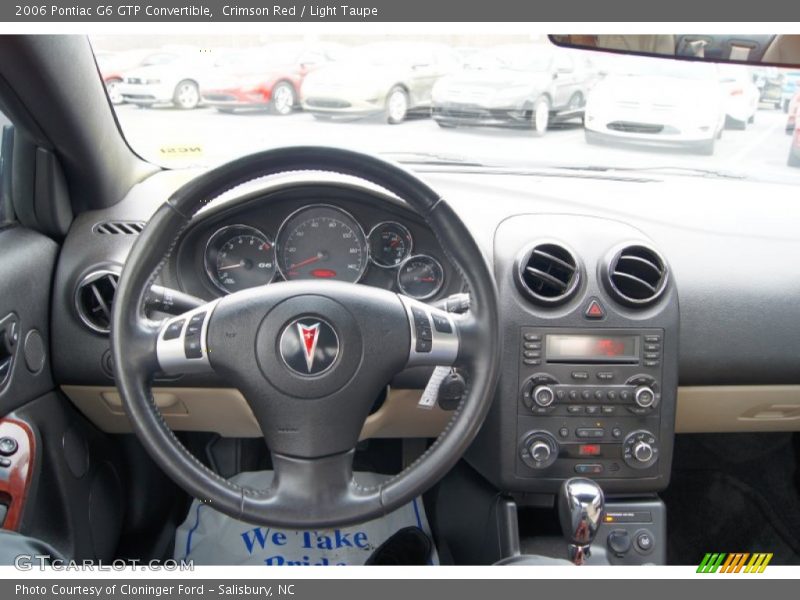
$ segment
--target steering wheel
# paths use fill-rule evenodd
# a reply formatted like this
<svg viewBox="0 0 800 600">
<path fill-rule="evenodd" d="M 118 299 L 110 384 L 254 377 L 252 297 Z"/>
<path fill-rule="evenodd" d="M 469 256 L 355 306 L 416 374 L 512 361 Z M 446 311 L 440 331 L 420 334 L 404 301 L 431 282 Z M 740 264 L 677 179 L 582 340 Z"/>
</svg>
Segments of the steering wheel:
<svg viewBox="0 0 800 600">
<path fill-rule="evenodd" d="M 206 172 L 178 189 L 155 213 L 133 246 L 118 283 L 113 310 L 111 341 L 116 382 L 135 433 L 157 464 L 186 492 L 233 518 L 261 525 L 295 528 L 340 526 L 373 519 L 394 510 L 431 487 L 457 462 L 477 433 L 489 409 L 499 372 L 500 350 L 496 291 L 490 269 L 479 247 L 456 213 L 429 187 L 403 168 L 364 154 L 326 147 L 291 147 L 255 153 Z M 142 307 L 146 293 L 196 212 L 222 193 L 257 178 L 296 171 L 324 171 L 357 177 L 394 193 L 424 217 L 450 259 L 464 277 L 472 299 L 468 314 L 450 314 L 396 293 L 372 287 L 332 281 L 287 281 L 236 292 L 159 324 L 146 317 Z M 274 476 L 269 488 L 261 490 L 238 486 L 208 469 L 183 446 L 168 427 L 152 399 L 151 381 L 155 373 L 216 373 L 241 391 L 257 419 L 272 457 Z M 419 459 L 396 475 L 373 487 L 360 486 L 353 479 L 352 462 L 357 439 L 374 400 L 396 372 L 417 365 L 459 365 L 469 373 L 467 391 L 445 430 Z"/>
</svg>

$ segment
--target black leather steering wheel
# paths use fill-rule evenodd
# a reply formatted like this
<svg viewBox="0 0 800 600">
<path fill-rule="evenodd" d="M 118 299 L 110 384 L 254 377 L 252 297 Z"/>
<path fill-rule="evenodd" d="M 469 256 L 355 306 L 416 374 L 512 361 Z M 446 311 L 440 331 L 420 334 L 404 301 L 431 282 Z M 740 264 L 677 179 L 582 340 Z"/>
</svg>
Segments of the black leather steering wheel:
<svg viewBox="0 0 800 600">
<path fill-rule="evenodd" d="M 496 290 L 489 266 L 471 234 L 451 208 L 432 189 L 404 169 L 374 157 L 340 149 L 320 147 L 292 147 L 255 153 L 209 171 L 181 187 L 157 210 L 131 250 L 120 279 L 114 303 L 111 340 L 117 386 L 136 434 L 158 465 L 188 493 L 231 517 L 261 525 L 289 527 L 329 527 L 365 521 L 392 511 L 432 486 L 456 463 L 479 430 L 490 406 L 499 370 L 500 353 Z M 163 323 L 154 323 L 143 314 L 143 298 L 197 210 L 221 194 L 253 179 L 296 171 L 324 171 L 353 176 L 379 186 L 400 197 L 423 216 L 469 287 L 472 307 L 466 315 L 449 314 L 395 293 L 367 286 L 327 281 L 296 281 L 276 283 L 231 294 Z M 241 488 L 211 471 L 186 450 L 168 427 L 152 399 L 150 384 L 158 371 L 170 373 L 215 372 L 242 391 L 261 428 L 273 459 L 274 477 L 269 489 Z M 352 459 L 361 429 L 376 396 L 397 372 L 415 365 L 459 365 L 470 374 L 466 394 L 447 427 L 432 446 L 408 468 L 375 487 L 363 487 L 353 481 Z"/>
</svg>

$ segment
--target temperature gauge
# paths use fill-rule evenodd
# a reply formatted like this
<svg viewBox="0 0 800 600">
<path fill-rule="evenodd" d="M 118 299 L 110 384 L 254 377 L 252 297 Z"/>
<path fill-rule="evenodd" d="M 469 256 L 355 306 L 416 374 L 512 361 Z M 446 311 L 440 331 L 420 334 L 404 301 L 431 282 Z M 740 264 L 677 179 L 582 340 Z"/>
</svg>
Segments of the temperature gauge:
<svg viewBox="0 0 800 600">
<path fill-rule="evenodd" d="M 422 300 L 430 298 L 437 294 L 443 286 L 444 280 L 444 272 L 440 263 L 432 257 L 425 255 L 416 255 L 408 258 L 401 264 L 397 276 L 398 286 L 401 292 L 416 299 Z"/>
</svg>

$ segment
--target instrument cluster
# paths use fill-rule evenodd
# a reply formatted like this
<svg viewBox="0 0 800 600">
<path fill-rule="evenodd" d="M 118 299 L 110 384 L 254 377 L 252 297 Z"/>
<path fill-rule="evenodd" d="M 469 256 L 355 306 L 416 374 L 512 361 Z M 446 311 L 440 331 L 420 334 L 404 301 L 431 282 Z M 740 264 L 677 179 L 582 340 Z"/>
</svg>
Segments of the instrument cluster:
<svg viewBox="0 0 800 600">
<path fill-rule="evenodd" d="M 447 291 L 460 291 L 445 265 L 438 243 L 426 226 L 403 217 L 398 211 L 377 211 L 374 206 L 365 211 L 354 202 L 346 208 L 335 202 L 303 203 L 299 209 L 295 202 L 283 212 L 281 220 L 246 211 L 231 215 L 211 226 L 200 227 L 189 242 L 196 251 L 187 253 L 196 257 L 202 245 L 202 263 L 197 270 L 204 286 L 219 294 L 227 294 L 274 282 L 306 279 L 331 280 L 380 286 L 420 300 L 433 299 Z"/>
</svg>

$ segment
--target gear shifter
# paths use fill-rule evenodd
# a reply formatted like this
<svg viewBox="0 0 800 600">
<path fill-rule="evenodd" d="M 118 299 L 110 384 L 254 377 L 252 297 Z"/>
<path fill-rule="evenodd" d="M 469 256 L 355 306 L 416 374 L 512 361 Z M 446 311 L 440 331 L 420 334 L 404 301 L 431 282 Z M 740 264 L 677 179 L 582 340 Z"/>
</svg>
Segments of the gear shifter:
<svg viewBox="0 0 800 600">
<path fill-rule="evenodd" d="M 604 509 L 604 496 L 602 490 L 594 481 L 584 478 L 572 478 L 565 481 L 560 490 L 558 502 L 559 517 L 563 534 L 568 543 L 569 558 L 574 564 L 579 565 L 583 564 L 590 553 L 590 546 L 595 537 L 599 527 Z"/>
</svg>

